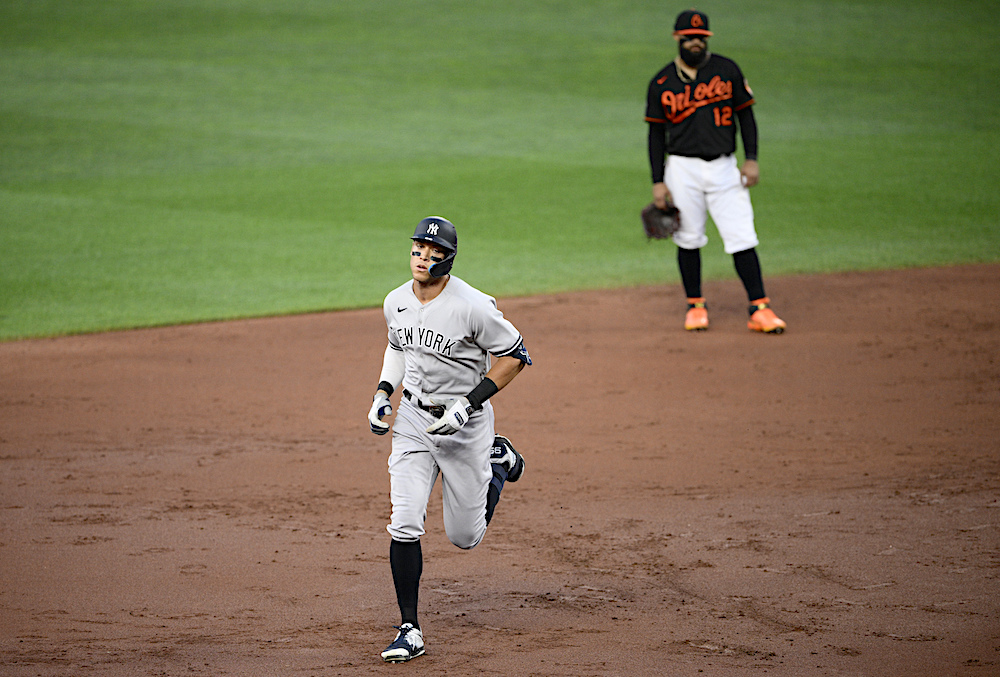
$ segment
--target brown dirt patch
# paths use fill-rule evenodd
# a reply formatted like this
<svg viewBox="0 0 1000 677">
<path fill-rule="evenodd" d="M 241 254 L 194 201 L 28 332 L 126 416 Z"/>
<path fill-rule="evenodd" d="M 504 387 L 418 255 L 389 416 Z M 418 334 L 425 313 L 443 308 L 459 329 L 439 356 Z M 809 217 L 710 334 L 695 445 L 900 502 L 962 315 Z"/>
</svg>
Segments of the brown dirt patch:
<svg viewBox="0 0 1000 677">
<path fill-rule="evenodd" d="M 769 290 L 791 330 L 779 337 L 750 334 L 738 282 L 708 284 L 712 331 L 690 335 L 680 328 L 682 301 L 676 286 L 501 300 L 501 307 L 523 332 L 536 363 L 495 399 L 500 426 L 529 461 L 525 478 L 507 489 L 485 541 L 470 553 L 451 547 L 442 532 L 438 492 L 431 502 L 421 605 L 429 653 L 405 667 L 382 665 L 377 657 L 398 621 L 388 564 L 386 440 L 368 433 L 366 417 L 384 343 L 384 324 L 375 310 L 169 328 L 0 344 L 0 671 L 5 675 L 353 675 L 385 672 L 550 675 L 724 674 L 1000 675 L 1000 265 L 769 279 Z"/>
</svg>

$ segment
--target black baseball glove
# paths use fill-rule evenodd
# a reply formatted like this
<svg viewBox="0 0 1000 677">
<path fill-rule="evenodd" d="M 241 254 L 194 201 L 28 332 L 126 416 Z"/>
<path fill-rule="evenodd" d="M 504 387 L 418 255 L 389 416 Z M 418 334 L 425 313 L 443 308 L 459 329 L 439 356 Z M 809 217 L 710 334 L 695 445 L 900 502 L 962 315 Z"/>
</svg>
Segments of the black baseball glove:
<svg viewBox="0 0 1000 677">
<path fill-rule="evenodd" d="M 661 239 L 670 238 L 680 227 L 680 213 L 677 207 L 671 202 L 667 201 L 665 210 L 659 208 L 652 202 L 641 211 L 641 217 L 647 239 Z"/>
</svg>

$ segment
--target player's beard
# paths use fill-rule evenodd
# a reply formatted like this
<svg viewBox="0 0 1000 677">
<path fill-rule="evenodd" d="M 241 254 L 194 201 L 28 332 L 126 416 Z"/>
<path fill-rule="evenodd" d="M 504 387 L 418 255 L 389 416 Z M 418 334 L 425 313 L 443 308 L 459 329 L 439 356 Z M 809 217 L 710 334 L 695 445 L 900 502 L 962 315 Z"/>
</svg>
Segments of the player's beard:
<svg viewBox="0 0 1000 677">
<path fill-rule="evenodd" d="M 692 68 L 699 68 L 708 60 L 709 54 L 707 47 L 699 53 L 696 53 L 686 49 L 680 44 L 679 49 L 680 57 L 685 64 Z"/>
</svg>

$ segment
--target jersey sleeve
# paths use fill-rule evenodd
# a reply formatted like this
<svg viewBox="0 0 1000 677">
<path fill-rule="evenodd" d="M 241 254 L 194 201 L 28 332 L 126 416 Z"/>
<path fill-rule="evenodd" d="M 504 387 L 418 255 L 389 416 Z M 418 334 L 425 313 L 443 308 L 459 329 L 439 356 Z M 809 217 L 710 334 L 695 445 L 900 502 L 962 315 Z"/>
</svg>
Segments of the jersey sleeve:
<svg viewBox="0 0 1000 677">
<path fill-rule="evenodd" d="M 659 84 L 666 75 L 665 72 L 660 72 L 650 81 L 647 93 L 647 103 L 645 115 L 645 121 L 652 123 L 667 123 L 661 99 L 661 91 Z"/>
<path fill-rule="evenodd" d="M 391 314 L 390 313 L 392 292 L 385 299 L 383 303 L 383 313 L 387 328 L 388 343 L 390 347 L 398 351 L 402 351 L 398 337 L 392 326 Z"/>
<path fill-rule="evenodd" d="M 733 105 L 736 112 L 752 106 L 755 102 L 753 93 L 746 79 L 738 65 L 733 62 L 733 68 L 735 71 L 733 90 Z"/>
<path fill-rule="evenodd" d="M 513 324 L 503 316 L 492 297 L 486 297 L 484 302 L 474 305 L 471 320 L 474 340 L 480 347 L 497 357 L 512 356 L 530 365 L 531 361 L 524 347 L 522 336 Z"/>
</svg>

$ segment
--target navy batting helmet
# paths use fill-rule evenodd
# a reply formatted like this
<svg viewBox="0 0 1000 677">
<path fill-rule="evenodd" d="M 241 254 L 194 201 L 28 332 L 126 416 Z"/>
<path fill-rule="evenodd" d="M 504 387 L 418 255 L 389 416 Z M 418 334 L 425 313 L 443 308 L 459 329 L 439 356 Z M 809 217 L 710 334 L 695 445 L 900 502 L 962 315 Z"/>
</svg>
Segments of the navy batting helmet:
<svg viewBox="0 0 1000 677">
<path fill-rule="evenodd" d="M 457 233 L 454 225 L 448 220 L 438 216 L 431 216 L 423 219 L 418 223 L 411 239 L 431 243 L 449 252 L 443 260 L 432 265 L 429 270 L 430 275 L 439 279 L 450 272 L 457 252 Z"/>
</svg>

